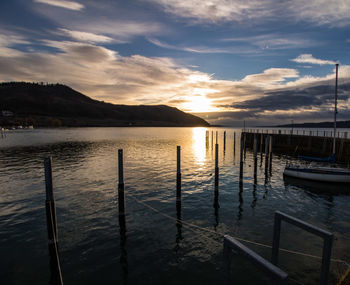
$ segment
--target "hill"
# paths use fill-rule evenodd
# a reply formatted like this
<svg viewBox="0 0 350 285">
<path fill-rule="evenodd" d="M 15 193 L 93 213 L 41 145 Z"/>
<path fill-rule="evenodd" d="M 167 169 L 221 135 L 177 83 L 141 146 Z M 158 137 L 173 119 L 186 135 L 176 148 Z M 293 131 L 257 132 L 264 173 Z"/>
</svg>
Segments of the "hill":
<svg viewBox="0 0 350 285">
<path fill-rule="evenodd" d="M 45 84 L 18 82 L 0 83 L 0 110 L 7 110 L 14 113 L 14 117 L 1 117 L 0 125 L 19 124 L 25 125 L 32 124 L 39 127 L 54 126 L 164 126 L 210 126 L 205 120 L 190 114 L 185 113 L 175 108 L 164 105 L 154 105 L 150 106 L 142 105 L 137 106 L 123 105 L 117 105 L 96 100 L 82 94 L 65 85 L 57 84 L 43 85 Z"/>
</svg>

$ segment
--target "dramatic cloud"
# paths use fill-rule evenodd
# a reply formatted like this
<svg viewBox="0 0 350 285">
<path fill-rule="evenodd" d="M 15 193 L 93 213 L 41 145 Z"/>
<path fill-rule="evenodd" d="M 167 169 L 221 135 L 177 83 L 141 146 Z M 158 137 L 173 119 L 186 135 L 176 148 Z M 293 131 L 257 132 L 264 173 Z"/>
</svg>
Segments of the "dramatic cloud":
<svg viewBox="0 0 350 285">
<path fill-rule="evenodd" d="M 33 0 L 35 1 L 33 2 L 46 4 L 58 7 L 73 10 L 80 10 L 84 8 L 84 5 L 81 4 L 76 2 L 71 1 L 59 0 Z"/>
<path fill-rule="evenodd" d="M 215 22 L 230 21 L 251 23 L 251 21 L 260 22 L 270 21 L 276 19 L 290 20 L 291 21 L 300 20 L 313 23 L 317 25 L 345 26 L 350 23 L 350 1 L 344 1 L 309 0 L 309 1 L 300 0 L 290 1 L 277 1 L 269 0 L 265 1 L 251 0 L 194 0 L 190 1 L 174 0 L 146 0 L 155 3 L 159 5 L 167 12 L 176 16 L 202 22 L 205 21 Z"/>
<path fill-rule="evenodd" d="M 41 46 L 39 51 L 26 48 L 27 39 L 16 36 L 2 36 L 0 38 L 0 50 L 5 52 L 0 52 L 0 75 L 1 81 L 39 81 L 66 84 L 96 99 L 119 104 L 166 104 L 177 107 L 186 111 L 229 111 L 210 122 L 221 122 L 233 120 L 239 117 L 257 119 L 263 121 L 274 116 L 281 118 L 289 118 L 298 112 L 311 113 L 317 115 L 321 108 L 329 108 L 332 103 L 334 83 L 334 72 L 322 77 L 300 76 L 298 70 L 289 68 L 270 68 L 258 73 L 248 75 L 240 80 L 216 80 L 213 75 L 187 68 L 170 58 L 162 57 L 148 57 L 139 55 L 123 56 L 115 51 L 99 45 L 91 41 L 84 42 L 45 40 L 37 41 Z M 350 102 L 349 95 L 349 86 L 344 84 L 350 81 L 350 66 L 342 65 L 339 71 L 342 77 L 340 93 L 340 109 L 347 110 Z"/>
<path fill-rule="evenodd" d="M 297 58 L 291 60 L 298 63 L 305 63 L 321 65 L 333 65 L 337 63 L 335 61 L 327 60 L 318 59 L 313 57 L 312 54 L 302 54 L 297 57 Z"/>
</svg>

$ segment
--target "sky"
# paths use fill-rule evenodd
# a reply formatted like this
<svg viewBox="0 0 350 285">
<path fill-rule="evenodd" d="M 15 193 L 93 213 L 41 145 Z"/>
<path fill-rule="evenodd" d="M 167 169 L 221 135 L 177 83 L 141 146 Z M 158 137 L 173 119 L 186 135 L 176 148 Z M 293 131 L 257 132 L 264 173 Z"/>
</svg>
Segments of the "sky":
<svg viewBox="0 0 350 285">
<path fill-rule="evenodd" d="M 59 0 L 0 0 L 0 82 L 17 81 L 63 83 L 92 98 L 117 104 L 148 105 L 166 104 L 201 116 L 213 124 L 240 126 L 246 121 L 246 126 L 273 125 L 294 122 L 312 122 L 332 120 L 334 104 L 335 63 L 339 63 L 339 87 L 338 116 L 340 120 L 350 120 L 350 0 L 299 0 L 289 1 L 265 0 L 138 0 L 123 1 L 115 0 L 81 0 L 77 1 Z"/>
</svg>

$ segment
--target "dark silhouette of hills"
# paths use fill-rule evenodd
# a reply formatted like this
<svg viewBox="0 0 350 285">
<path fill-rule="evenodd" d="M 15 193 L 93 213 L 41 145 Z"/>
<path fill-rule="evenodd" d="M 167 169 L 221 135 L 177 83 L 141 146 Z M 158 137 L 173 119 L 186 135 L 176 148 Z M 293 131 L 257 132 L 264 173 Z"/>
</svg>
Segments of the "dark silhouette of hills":
<svg viewBox="0 0 350 285">
<path fill-rule="evenodd" d="M 14 113 L 14 117 L 1 117 L 0 125 L 11 124 L 11 119 L 13 124 L 34 124 L 34 126 L 144 126 L 210 126 L 206 121 L 196 116 L 181 111 L 175 108 L 164 105 L 154 105 L 150 106 L 142 105 L 137 106 L 123 105 L 117 105 L 101 101 L 95 100 L 78 92 L 67 86 L 59 84 L 28 83 L 22 82 L 0 83 L 0 110 L 8 110 Z"/>
<path fill-rule="evenodd" d="M 333 128 L 334 126 L 334 122 L 320 122 L 316 123 L 309 123 L 293 124 L 279 125 L 276 127 L 287 127 L 292 128 L 290 127 L 299 128 Z M 337 128 L 350 128 L 350 121 L 337 121 Z"/>
</svg>

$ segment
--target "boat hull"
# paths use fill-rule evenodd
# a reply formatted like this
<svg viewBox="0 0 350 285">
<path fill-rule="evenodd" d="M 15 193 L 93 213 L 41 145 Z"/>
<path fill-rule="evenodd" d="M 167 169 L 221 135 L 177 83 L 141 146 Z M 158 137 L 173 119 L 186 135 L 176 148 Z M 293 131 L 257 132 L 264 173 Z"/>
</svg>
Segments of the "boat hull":
<svg viewBox="0 0 350 285">
<path fill-rule="evenodd" d="M 311 180 L 316 181 L 330 182 L 339 183 L 350 183 L 350 172 L 333 170 L 335 171 L 333 171 L 328 169 L 324 170 L 320 169 L 300 168 L 296 168 L 286 167 L 283 174 L 287 176 L 303 179 Z"/>
</svg>

